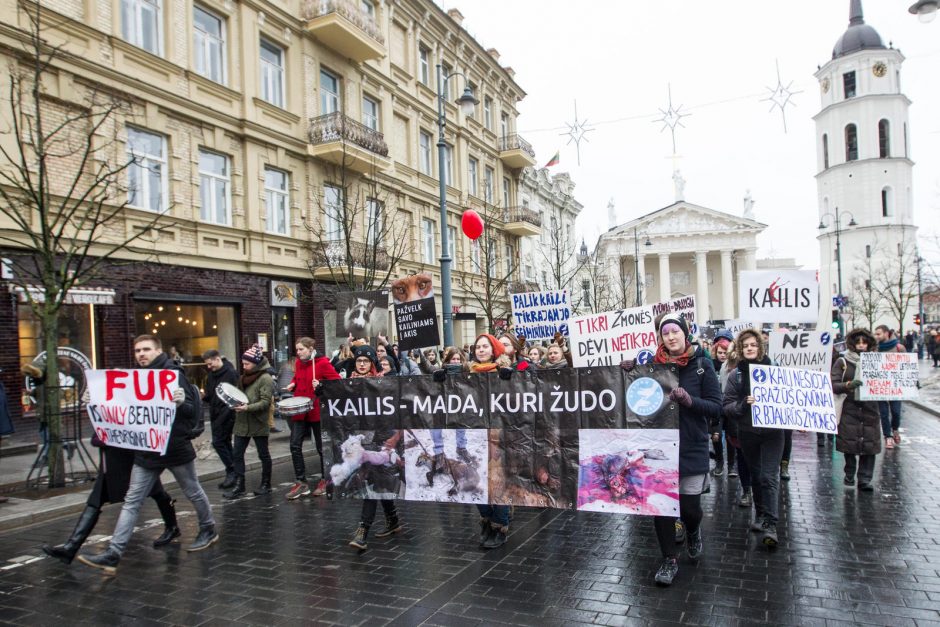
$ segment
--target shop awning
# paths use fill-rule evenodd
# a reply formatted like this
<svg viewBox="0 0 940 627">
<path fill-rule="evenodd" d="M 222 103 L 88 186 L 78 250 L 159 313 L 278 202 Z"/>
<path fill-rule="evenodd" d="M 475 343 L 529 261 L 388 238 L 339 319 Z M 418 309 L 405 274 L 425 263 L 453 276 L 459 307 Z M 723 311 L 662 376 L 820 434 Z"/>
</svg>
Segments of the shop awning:
<svg viewBox="0 0 940 627">
<path fill-rule="evenodd" d="M 86 287 L 84 288 L 73 288 L 67 292 L 64 302 L 71 305 L 91 304 L 100 305 L 114 305 L 115 291 L 111 289 L 98 287 Z M 26 292 L 28 290 L 33 302 L 44 302 L 45 298 L 44 289 L 39 286 L 29 285 L 25 287 L 10 285 L 10 292 L 17 295 L 18 301 L 22 303 L 28 303 Z"/>
</svg>

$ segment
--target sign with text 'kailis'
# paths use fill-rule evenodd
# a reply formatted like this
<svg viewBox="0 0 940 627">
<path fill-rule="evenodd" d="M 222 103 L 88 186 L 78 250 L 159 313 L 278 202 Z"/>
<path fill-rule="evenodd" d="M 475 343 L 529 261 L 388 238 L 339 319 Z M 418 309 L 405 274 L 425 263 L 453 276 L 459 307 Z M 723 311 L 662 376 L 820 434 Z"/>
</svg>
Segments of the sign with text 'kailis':
<svg viewBox="0 0 940 627">
<path fill-rule="evenodd" d="M 817 272 L 813 270 L 774 270 L 770 271 L 744 271 L 739 274 L 739 318 L 757 321 L 761 323 L 813 323 L 817 321 L 819 310 L 819 294 Z"/>
</svg>

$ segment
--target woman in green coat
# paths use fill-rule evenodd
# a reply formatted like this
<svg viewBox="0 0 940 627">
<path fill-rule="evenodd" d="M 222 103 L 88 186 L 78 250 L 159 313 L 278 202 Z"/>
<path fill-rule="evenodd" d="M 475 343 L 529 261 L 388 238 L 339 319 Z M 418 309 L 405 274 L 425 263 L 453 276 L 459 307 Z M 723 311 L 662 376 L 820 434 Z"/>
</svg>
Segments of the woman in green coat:
<svg viewBox="0 0 940 627">
<path fill-rule="evenodd" d="M 272 462 L 268 447 L 269 425 L 268 420 L 274 389 L 273 379 L 269 371 L 271 366 L 264 356 L 260 346 L 256 343 L 242 355 L 243 372 L 240 378 L 239 386 L 248 398 L 247 403 L 235 407 L 233 464 L 236 477 L 236 484 L 230 491 L 223 493 L 224 498 L 235 499 L 245 495 L 245 454 L 249 443 L 253 438 L 262 466 L 262 475 L 260 487 L 254 491 L 255 495 L 270 494 L 271 487 Z"/>
</svg>

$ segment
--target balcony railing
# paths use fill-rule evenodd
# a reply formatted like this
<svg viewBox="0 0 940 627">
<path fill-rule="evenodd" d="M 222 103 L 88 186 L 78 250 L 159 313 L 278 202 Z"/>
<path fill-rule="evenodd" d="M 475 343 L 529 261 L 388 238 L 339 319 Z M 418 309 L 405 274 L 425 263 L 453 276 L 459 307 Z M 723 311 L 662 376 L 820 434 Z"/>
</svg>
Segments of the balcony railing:
<svg viewBox="0 0 940 627">
<path fill-rule="evenodd" d="M 541 228 L 542 224 L 541 214 L 525 206 L 508 207 L 503 213 L 503 222 L 507 224 L 519 222 L 525 222 L 537 227 Z"/>
<path fill-rule="evenodd" d="M 388 157 L 388 147 L 384 139 L 383 134 L 360 123 L 339 112 L 334 112 L 316 117 L 311 119 L 308 134 L 309 143 L 316 145 L 340 141 L 346 141 L 383 157 Z"/>
<path fill-rule="evenodd" d="M 359 242 L 348 242 L 338 239 L 334 241 L 324 241 L 314 242 L 311 247 L 311 263 L 316 268 L 326 268 L 333 269 L 334 273 L 343 273 L 348 267 L 359 268 L 374 268 L 378 270 L 388 270 L 390 262 L 386 248 L 381 246 L 374 246 Z"/>
<path fill-rule="evenodd" d="M 535 152 L 531 145 L 519 135 L 514 133 L 503 137 L 500 140 L 500 152 L 503 152 L 513 150 L 521 150 L 528 154 L 533 160 L 535 157 Z"/>
<path fill-rule="evenodd" d="M 342 16 L 359 28 L 371 38 L 383 45 L 385 44 L 384 36 L 371 15 L 361 10 L 358 2 L 351 0 L 305 0 L 303 7 L 303 20 L 311 20 L 332 13 L 336 13 Z"/>
<path fill-rule="evenodd" d="M 516 293 L 535 292 L 541 291 L 540 285 L 534 281 L 513 281 L 508 284 L 507 289 L 510 294 Z"/>
</svg>

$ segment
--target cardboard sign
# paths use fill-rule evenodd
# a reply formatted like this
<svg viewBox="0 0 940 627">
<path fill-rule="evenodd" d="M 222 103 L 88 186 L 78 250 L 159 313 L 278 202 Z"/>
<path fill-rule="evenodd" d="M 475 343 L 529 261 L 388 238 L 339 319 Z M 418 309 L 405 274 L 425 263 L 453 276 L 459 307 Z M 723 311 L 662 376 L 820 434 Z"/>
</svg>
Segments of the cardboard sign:
<svg viewBox="0 0 940 627">
<path fill-rule="evenodd" d="M 862 382 L 862 387 L 858 389 L 858 397 L 860 401 L 879 400 L 910 400 L 918 398 L 918 366 L 916 353 L 878 352 L 865 352 L 860 354 L 860 358 L 856 378 Z"/>
<path fill-rule="evenodd" d="M 770 331 L 769 336 L 769 356 L 778 366 L 830 372 L 833 352 L 832 341 L 832 335 L 827 331 Z"/>
<path fill-rule="evenodd" d="M 388 318 L 387 314 L 389 297 L 388 290 L 375 290 L 373 291 L 343 292 L 336 294 L 335 337 L 340 338 L 346 338 L 351 334 L 354 339 L 371 338 L 388 335 Z"/>
<path fill-rule="evenodd" d="M 696 306 L 695 295 L 689 295 L 665 302 L 659 303 L 651 305 L 654 320 L 663 313 L 677 313 L 683 316 L 687 322 L 691 335 L 699 335 L 699 325 L 696 318 Z"/>
<path fill-rule="evenodd" d="M 765 323 L 816 323 L 819 312 L 819 290 L 816 270 L 773 270 L 771 271 L 741 271 L 739 277 L 739 306 L 738 311 L 740 318 Z"/>
<path fill-rule="evenodd" d="M 174 370 L 138 369 L 114 369 L 110 370 L 86 370 L 86 379 L 90 398 L 87 407 L 92 426 L 99 439 L 106 445 L 120 448 L 165 454 L 177 408 L 172 395 L 178 387 L 178 372 Z"/>
<path fill-rule="evenodd" d="M 656 350 L 656 333 L 651 305 L 576 317 L 571 318 L 569 323 L 571 351 L 575 368 L 605 365 L 615 365 L 626 359 L 632 359 L 642 364 L 650 363 Z"/>
<path fill-rule="evenodd" d="M 393 281 L 391 285 L 391 292 L 395 304 L 394 308 L 399 349 L 403 351 L 439 345 L 440 339 L 432 279 L 429 273 L 421 273 Z"/>
<path fill-rule="evenodd" d="M 516 293 L 510 295 L 512 308 L 513 330 L 516 335 L 522 335 L 531 340 L 552 339 L 556 332 L 564 336 L 569 336 L 568 323 L 571 316 L 571 310 L 568 290 L 553 290 L 551 291 Z"/>
<path fill-rule="evenodd" d="M 812 431 L 823 433 L 836 434 L 838 425 L 836 415 L 830 375 L 826 372 L 752 364 L 749 369 L 751 382 L 751 394 L 755 399 L 755 403 L 751 405 L 752 423 L 754 427 Z"/>
</svg>

